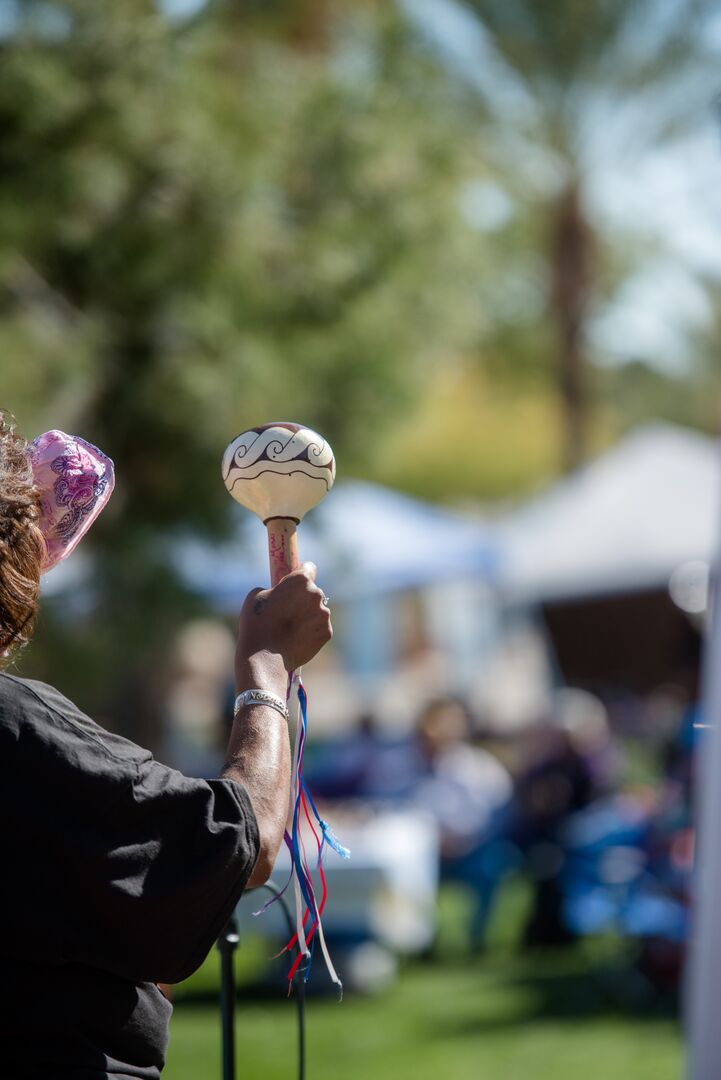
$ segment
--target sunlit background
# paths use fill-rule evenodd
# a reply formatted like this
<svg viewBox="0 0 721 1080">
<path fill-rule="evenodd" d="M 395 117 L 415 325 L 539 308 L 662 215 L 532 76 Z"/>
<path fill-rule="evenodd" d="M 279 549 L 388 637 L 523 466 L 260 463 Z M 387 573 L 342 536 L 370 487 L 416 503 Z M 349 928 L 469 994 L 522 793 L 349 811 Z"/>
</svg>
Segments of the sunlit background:
<svg viewBox="0 0 721 1080">
<path fill-rule="evenodd" d="M 476 0 L 0 0 L 0 401 L 28 437 L 55 426 L 91 438 L 116 460 L 117 492 L 78 554 L 47 577 L 39 633 L 16 664 L 21 674 L 51 681 L 100 721 L 193 776 L 219 770 L 230 709 L 234 615 L 248 589 L 267 580 L 263 528 L 228 499 L 219 474 L 223 448 L 242 429 L 274 419 L 299 420 L 331 439 L 338 462 L 338 486 L 300 528 L 301 555 L 315 560 L 334 612 L 335 640 L 308 670 L 311 785 L 354 857 L 347 866 L 329 856 L 328 936 L 348 993 L 338 1007 L 317 965 L 309 982 L 309 1074 L 316 1080 L 471 1078 L 672 1080 L 684 1060 L 678 1013 L 692 888 L 694 755 L 704 730 L 699 706 L 700 660 L 719 516 L 719 340 L 721 336 L 721 17 L 713 0 Z M 295 1076 L 295 1036 L 274 912 L 254 921 L 255 899 L 241 909 L 239 1076 Z M 168 1080 L 200 1080 L 221 1075 L 216 959 L 177 989 Z"/>
</svg>

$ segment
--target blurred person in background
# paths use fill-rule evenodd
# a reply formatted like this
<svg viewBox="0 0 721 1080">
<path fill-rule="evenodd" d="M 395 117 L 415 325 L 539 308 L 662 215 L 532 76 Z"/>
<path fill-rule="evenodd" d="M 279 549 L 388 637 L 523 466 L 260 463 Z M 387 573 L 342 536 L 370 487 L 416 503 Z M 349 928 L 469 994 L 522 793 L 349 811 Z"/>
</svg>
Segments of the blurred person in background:
<svg viewBox="0 0 721 1080">
<path fill-rule="evenodd" d="M 401 737 L 383 736 L 373 715 L 363 714 L 353 734 L 326 747 L 316 757 L 312 781 L 314 790 L 326 798 L 359 800 L 381 812 L 390 808 L 403 808 L 419 812 L 422 820 L 434 820 L 440 844 L 440 880 L 460 883 L 472 894 L 473 906 L 469 928 L 470 948 L 482 949 L 489 916 L 499 883 L 515 860 L 506 838 L 512 805 L 513 785 L 508 771 L 494 755 L 471 744 L 471 721 L 465 704 L 456 698 L 444 697 L 430 700 L 423 709 L 411 734 Z"/>
<path fill-rule="evenodd" d="M 262 884 L 269 876 L 281 842 L 287 814 L 290 771 L 288 729 L 282 712 L 288 672 L 310 660 L 331 636 L 330 617 L 310 563 L 269 590 L 251 592 L 241 611 L 235 662 L 236 691 L 262 690 L 281 705 L 239 702 L 220 779 L 192 780 L 154 760 L 150 753 L 99 726 L 50 686 L 0 671 L 1 809 L 5 826 L 0 844 L 3 872 L 0 1016 L 2 1020 L 2 1075 L 22 1078 L 123 1077 L 157 1080 L 164 1065 L 171 1007 L 156 984 L 182 981 L 201 964 L 246 887 Z M 0 413 L 0 652 L 5 666 L 31 638 L 37 614 L 41 573 L 71 551 L 112 488 L 112 462 L 88 443 L 51 431 L 29 446 Z M 62 516 L 61 544 L 50 546 L 46 516 L 52 501 Z M 37 447 L 48 448 L 46 487 L 38 480 Z"/>
<path fill-rule="evenodd" d="M 590 694 L 576 689 L 562 689 L 555 694 L 549 718 L 536 724 L 529 734 L 525 751 L 526 763 L 517 780 L 514 836 L 525 857 L 525 869 L 532 881 L 534 890 L 532 908 L 523 934 L 526 946 L 560 945 L 576 939 L 564 916 L 562 878 L 566 860 L 564 832 L 571 816 L 587 807 L 592 801 L 611 787 L 616 775 L 618 760 L 612 743 L 604 706 Z"/>
<path fill-rule="evenodd" d="M 382 779 L 384 764 L 389 756 L 389 741 L 384 738 L 376 717 L 372 712 L 366 711 L 359 716 L 353 729 L 339 739 L 327 739 L 321 744 L 311 745 L 304 765 L 307 775 L 312 777 L 312 786 L 318 797 L 330 800 L 379 799 L 384 795 Z"/>
<path fill-rule="evenodd" d="M 441 880 L 460 882 L 472 892 L 474 903 L 469 930 L 470 948 L 482 949 L 487 924 L 498 886 L 508 867 L 509 846 L 505 839 L 512 802 L 513 786 L 509 772 L 492 753 L 470 744 L 471 726 L 468 710 L 461 701 L 453 698 L 440 698 L 427 703 L 418 720 L 415 733 L 416 776 L 411 797 L 418 807 L 430 812 L 438 824 L 440 836 Z"/>
</svg>

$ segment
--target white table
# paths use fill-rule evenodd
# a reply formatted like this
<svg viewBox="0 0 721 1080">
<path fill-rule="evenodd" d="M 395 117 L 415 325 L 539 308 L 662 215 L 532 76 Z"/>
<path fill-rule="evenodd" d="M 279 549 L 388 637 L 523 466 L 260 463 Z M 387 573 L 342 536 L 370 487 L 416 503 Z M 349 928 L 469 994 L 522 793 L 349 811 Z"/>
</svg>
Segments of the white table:
<svg viewBox="0 0 721 1080">
<path fill-rule="evenodd" d="M 323 927 L 326 935 L 347 937 L 357 941 L 373 940 L 400 954 L 415 954 L 426 948 L 433 941 L 438 887 L 439 842 L 436 825 L 429 816 L 414 810 L 390 810 L 383 809 L 364 820 L 343 823 L 343 813 L 339 815 L 337 826 L 331 811 L 329 819 L 341 842 L 351 850 L 351 860 L 345 860 L 329 849 L 325 858 L 328 898 L 323 918 Z M 282 939 L 288 935 L 280 904 L 274 904 L 261 916 L 253 919 L 252 914 L 270 898 L 265 889 L 244 895 L 236 909 L 244 931 Z M 289 855 L 284 845 L 273 871 L 273 881 L 282 887 L 288 878 L 290 864 Z M 306 848 L 310 863 L 316 849 L 312 837 Z M 294 896 L 290 886 L 285 894 L 294 912 Z"/>
</svg>

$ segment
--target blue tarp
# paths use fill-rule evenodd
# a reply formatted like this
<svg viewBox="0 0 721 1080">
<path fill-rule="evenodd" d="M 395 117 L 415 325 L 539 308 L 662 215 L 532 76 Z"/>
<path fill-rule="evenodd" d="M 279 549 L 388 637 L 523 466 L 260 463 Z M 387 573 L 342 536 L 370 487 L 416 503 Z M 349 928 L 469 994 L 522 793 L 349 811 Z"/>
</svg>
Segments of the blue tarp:
<svg viewBox="0 0 721 1080">
<path fill-rule="evenodd" d="M 338 484 L 322 504 L 306 517 L 299 529 L 300 558 L 315 561 L 321 569 L 323 586 L 337 600 L 349 600 L 428 585 L 448 580 L 481 579 L 493 584 L 500 559 L 492 527 L 378 485 L 351 481 Z M 177 542 L 172 558 L 186 583 L 222 610 L 235 610 L 250 588 L 269 581 L 265 529 L 256 517 L 238 508 L 236 534 L 232 540 L 218 545 L 190 538 Z"/>
</svg>

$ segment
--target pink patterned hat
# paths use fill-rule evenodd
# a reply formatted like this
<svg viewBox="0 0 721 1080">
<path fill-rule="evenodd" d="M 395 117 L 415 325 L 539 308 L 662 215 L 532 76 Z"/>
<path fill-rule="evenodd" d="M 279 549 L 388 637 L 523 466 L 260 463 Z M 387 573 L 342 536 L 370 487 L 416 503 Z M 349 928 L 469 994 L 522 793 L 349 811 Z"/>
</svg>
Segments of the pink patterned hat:
<svg viewBox="0 0 721 1080">
<path fill-rule="evenodd" d="M 41 435 L 30 444 L 30 458 L 35 481 L 41 493 L 41 514 L 40 527 L 47 545 L 47 556 L 42 569 L 46 572 L 70 554 L 105 506 L 112 492 L 115 480 L 113 462 L 96 447 L 80 437 L 68 435 L 58 430 L 52 430 Z"/>
</svg>

